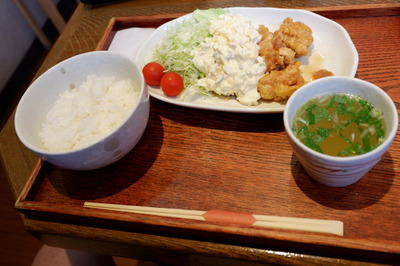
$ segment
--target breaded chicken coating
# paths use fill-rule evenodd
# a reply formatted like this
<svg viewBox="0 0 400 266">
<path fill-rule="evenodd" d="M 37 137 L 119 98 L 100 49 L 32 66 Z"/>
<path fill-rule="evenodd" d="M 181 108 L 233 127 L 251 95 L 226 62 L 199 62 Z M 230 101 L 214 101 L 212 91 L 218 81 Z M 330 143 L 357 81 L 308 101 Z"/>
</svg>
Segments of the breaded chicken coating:
<svg viewBox="0 0 400 266">
<path fill-rule="evenodd" d="M 293 22 L 293 18 L 286 18 L 283 22 L 278 30 L 274 34 L 278 35 L 282 39 L 286 46 L 295 51 L 297 57 L 303 56 L 307 55 L 309 46 L 313 43 L 314 40 L 312 34 L 312 30 L 308 26 L 301 22 Z"/>
<path fill-rule="evenodd" d="M 269 72 L 274 69 L 282 65 L 283 61 L 279 53 L 279 47 L 285 46 L 282 40 L 275 37 L 273 33 L 269 31 L 269 29 L 263 25 L 260 25 L 259 30 L 259 32 L 262 37 L 259 43 L 258 44 L 260 48 L 259 53 L 260 56 L 264 57 L 267 67 L 266 73 L 267 72 Z"/>
<path fill-rule="evenodd" d="M 264 57 L 267 67 L 266 73 L 272 70 L 276 69 L 280 70 L 285 68 L 286 66 L 294 63 L 296 53 L 291 49 L 287 47 L 280 35 L 270 32 L 264 25 L 260 25 L 259 30 L 260 35 L 262 36 L 261 40 L 258 44 L 260 48 L 259 55 Z"/>
<path fill-rule="evenodd" d="M 299 61 L 295 61 L 295 63 L 288 66 L 284 69 L 279 71 L 277 70 L 273 70 L 269 73 L 265 74 L 258 82 L 258 90 L 262 98 L 266 100 L 270 100 L 279 102 L 287 100 L 295 91 L 305 83 L 303 76 L 301 74 L 300 67 L 301 63 Z"/>
<path fill-rule="evenodd" d="M 283 60 L 283 64 L 285 67 L 287 66 L 295 63 L 295 58 L 296 52 L 291 49 L 287 47 L 282 47 L 278 49 L 279 53 L 279 54 Z"/>
</svg>

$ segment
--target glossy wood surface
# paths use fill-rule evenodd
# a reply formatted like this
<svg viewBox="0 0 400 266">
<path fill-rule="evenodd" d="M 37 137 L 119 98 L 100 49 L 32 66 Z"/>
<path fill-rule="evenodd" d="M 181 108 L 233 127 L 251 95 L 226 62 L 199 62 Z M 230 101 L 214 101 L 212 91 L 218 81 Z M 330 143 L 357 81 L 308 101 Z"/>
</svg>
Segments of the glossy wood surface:
<svg viewBox="0 0 400 266">
<path fill-rule="evenodd" d="M 305 174 L 286 141 L 281 114 L 265 115 L 231 114 L 187 109 L 166 104 L 152 99 L 149 125 L 139 145 L 125 158 L 109 168 L 82 174 L 51 167 L 38 193 L 32 197 L 37 202 L 58 204 L 61 213 L 78 209 L 86 199 L 102 202 L 206 210 L 215 208 L 241 212 L 249 211 L 256 214 L 265 214 L 341 220 L 345 222 L 345 240 L 310 234 L 295 234 L 295 238 L 314 245 L 312 250 L 293 244 L 293 232 L 248 230 L 249 236 L 256 235 L 254 239 L 246 238 L 244 228 L 239 235 L 234 227 L 212 227 L 221 231 L 219 236 L 192 234 L 185 236 L 174 230 L 154 231 L 148 227 L 128 227 L 120 223 L 96 225 L 79 219 L 79 213 L 75 213 L 76 219 L 62 220 L 57 217 L 51 220 L 46 216 L 24 219 L 25 227 L 47 243 L 59 246 L 72 247 L 121 256 L 146 257 L 146 252 L 159 252 L 161 260 L 169 262 L 188 262 L 199 255 L 256 262 L 293 263 L 307 263 L 313 260 L 317 263 L 335 262 L 332 258 L 340 256 L 343 263 L 352 263 L 349 259 L 374 260 L 379 257 L 385 261 L 398 258 L 399 220 L 398 201 L 400 194 L 398 172 L 400 145 L 397 137 L 382 161 L 361 181 L 351 186 L 339 189 L 324 187 L 314 182 Z M 359 7 L 342 5 L 341 1 L 313 1 L 315 5 L 306 8 L 331 11 L 325 13 L 345 27 L 350 34 L 360 54 L 360 61 L 357 77 L 370 81 L 383 88 L 399 106 L 400 64 L 397 59 L 400 41 L 400 7 L 387 1 L 359 1 L 359 4 L 378 4 Z M 95 49 L 112 17 L 159 15 L 191 12 L 196 8 L 239 6 L 265 6 L 264 1 L 209 1 L 171 1 L 161 4 L 151 1 L 132 1 L 94 6 L 80 5 L 39 71 L 38 75 L 55 64 L 73 55 Z M 2 160 L 16 198 L 20 193 L 38 158 L 27 150 L 16 138 L 12 116 L 0 136 L 0 150 Z M 270 6 L 304 8 L 304 1 L 271 1 Z M 182 221 L 168 220 L 164 226 L 169 229 L 184 227 Z M 139 216 L 133 218 L 137 225 L 150 218 Z M 109 214 L 110 221 L 121 219 L 121 215 Z M 342 246 L 334 247 L 341 240 Z M 325 247 L 333 247 L 331 251 Z"/>
</svg>

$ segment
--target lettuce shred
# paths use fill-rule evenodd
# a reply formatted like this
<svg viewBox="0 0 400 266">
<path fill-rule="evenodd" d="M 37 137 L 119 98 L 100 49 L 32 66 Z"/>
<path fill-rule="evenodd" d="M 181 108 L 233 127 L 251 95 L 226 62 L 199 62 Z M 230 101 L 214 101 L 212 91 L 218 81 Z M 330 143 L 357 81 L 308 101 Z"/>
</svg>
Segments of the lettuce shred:
<svg viewBox="0 0 400 266">
<path fill-rule="evenodd" d="M 153 55 L 153 59 L 162 65 L 167 72 L 176 72 L 182 76 L 184 83 L 184 87 L 187 88 L 192 86 L 196 87 L 197 80 L 205 76 L 204 74 L 196 68 L 193 62 L 193 57 L 192 50 L 203 42 L 206 38 L 210 36 L 209 29 L 212 20 L 217 19 L 220 15 L 228 13 L 225 9 L 217 8 L 219 9 L 195 10 L 192 16 L 180 23 L 171 25 L 166 36 L 163 39 L 159 45 L 157 45 Z"/>
</svg>

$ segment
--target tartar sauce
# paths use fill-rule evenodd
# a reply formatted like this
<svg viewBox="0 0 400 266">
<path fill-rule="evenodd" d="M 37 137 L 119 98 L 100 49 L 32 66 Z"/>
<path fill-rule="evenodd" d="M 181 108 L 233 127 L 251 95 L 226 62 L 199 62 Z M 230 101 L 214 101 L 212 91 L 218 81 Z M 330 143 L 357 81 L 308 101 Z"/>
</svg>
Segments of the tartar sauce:
<svg viewBox="0 0 400 266">
<path fill-rule="evenodd" d="M 229 13 L 220 16 L 218 19 L 212 21 L 209 29 L 212 36 L 208 38 L 196 48 L 193 51 L 194 58 L 193 61 L 196 67 L 205 74 L 205 77 L 198 80 L 198 85 L 203 87 L 209 91 L 213 91 L 219 95 L 230 96 L 236 96 L 236 98 L 241 104 L 250 106 L 257 105 L 260 98 L 260 94 L 257 90 L 257 83 L 266 70 L 266 64 L 263 57 L 259 57 L 259 47 L 257 43 L 261 40 L 261 36 L 258 31 L 258 26 L 250 21 L 240 14 Z"/>
</svg>

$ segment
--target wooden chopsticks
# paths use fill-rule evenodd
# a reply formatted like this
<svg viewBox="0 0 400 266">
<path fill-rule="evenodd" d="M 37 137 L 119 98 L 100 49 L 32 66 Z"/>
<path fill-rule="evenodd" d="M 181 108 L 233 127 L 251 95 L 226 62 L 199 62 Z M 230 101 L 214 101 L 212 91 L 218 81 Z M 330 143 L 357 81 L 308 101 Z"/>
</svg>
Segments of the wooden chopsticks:
<svg viewBox="0 0 400 266">
<path fill-rule="evenodd" d="M 249 213 L 240 213 L 218 210 L 214 210 L 206 211 L 151 207 L 101 203 L 89 202 L 85 202 L 83 207 L 91 208 L 143 214 L 160 216 L 187 219 L 224 223 L 225 224 L 234 224 L 259 227 L 270 228 L 295 230 L 311 232 L 325 233 L 343 236 L 343 222 L 334 220 L 314 219 L 304 218 L 288 217 L 261 215 L 256 215 Z"/>
</svg>

